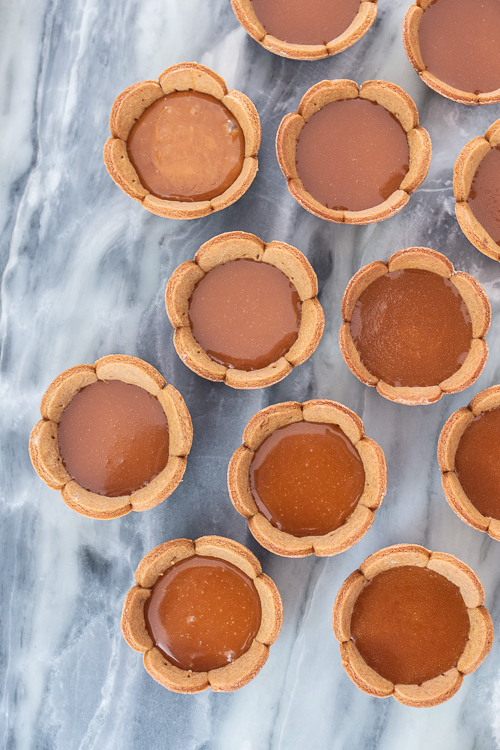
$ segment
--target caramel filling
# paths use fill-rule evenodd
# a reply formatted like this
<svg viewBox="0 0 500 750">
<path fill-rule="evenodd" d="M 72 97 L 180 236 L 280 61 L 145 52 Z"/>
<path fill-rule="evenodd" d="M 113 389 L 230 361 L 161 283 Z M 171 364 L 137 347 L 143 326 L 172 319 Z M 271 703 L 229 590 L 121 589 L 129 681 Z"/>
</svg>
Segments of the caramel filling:
<svg viewBox="0 0 500 750">
<path fill-rule="evenodd" d="M 499 459 L 500 439 L 500 408 L 496 408 L 480 414 L 467 427 L 459 442 L 455 458 L 455 471 L 465 493 L 474 506 L 485 516 L 500 519 L 500 463 Z"/>
<path fill-rule="evenodd" d="M 355 603 L 351 621 L 351 637 L 366 663 L 380 675 L 395 684 L 419 684 L 436 677 L 457 665 L 469 638 L 470 624 L 468 613 L 459 588 L 441 575 L 431 570 L 415 566 L 403 566 L 384 571 L 377 575 L 365 586 Z"/>
<path fill-rule="evenodd" d="M 480 163 L 472 181 L 468 202 L 475 217 L 495 242 L 500 245 L 500 145 L 489 151 Z"/>
<path fill-rule="evenodd" d="M 220 195 L 231 186 L 241 172 L 245 153 L 244 135 L 238 121 L 220 101 L 206 94 L 190 90 L 170 94 L 158 100 L 146 109 L 134 125 L 127 140 L 128 155 L 144 187 L 157 197 L 177 201 L 205 201 Z"/>
<path fill-rule="evenodd" d="M 196 555 L 174 564 L 153 586 L 151 595 L 145 605 L 145 620 L 147 629 L 154 643 L 171 664 L 181 669 L 203 672 L 222 667 L 234 661 L 248 651 L 259 630 L 261 619 L 261 602 L 254 583 L 245 573 L 230 563 L 217 558 Z"/>
<path fill-rule="evenodd" d="M 159 401 L 143 388 L 116 380 L 95 382 L 79 391 L 64 410 L 58 426 L 59 449 L 66 470 L 83 488 L 103 496 L 112 497 L 128 495 L 146 485 L 166 467 L 169 455 L 169 438 L 167 418 Z"/>
<path fill-rule="evenodd" d="M 250 484 L 252 495 L 260 511 L 276 528 L 298 537 L 327 534 L 342 525 L 354 509 L 364 489 L 365 474 L 362 462 L 356 449 L 338 426 L 301 421 L 275 430 L 257 450 L 250 466 Z"/>
<path fill-rule="evenodd" d="M 450 281 L 435 273 L 418 269 L 404 269 L 388 273 L 374 281 L 360 296 L 355 306 L 351 320 L 351 334 L 362 363 L 370 373 L 391 386 L 420 387 L 437 385 L 455 373 L 465 360 L 470 348 L 472 337 L 471 319 L 463 299 Z"/>
<path fill-rule="evenodd" d="M 442 81 L 461 91 L 478 94 L 493 91 L 500 88 L 500 3 L 496 0 L 480 0 L 476 3 L 469 0 L 434 0 L 423 13 L 418 32 L 421 56 L 428 71 Z"/>
<path fill-rule="evenodd" d="M 269 264 L 247 259 L 239 259 L 214 267 L 197 284 L 189 302 L 189 315 L 194 338 L 213 360 L 228 367 L 247 371 L 263 368 L 271 364 L 287 353 L 297 339 L 301 317 L 301 305 L 298 293 L 285 274 L 277 268 Z"/>
<path fill-rule="evenodd" d="M 313 115 L 302 129 L 297 143 L 296 156 L 297 171 L 306 191 L 320 203 L 330 209 L 360 211 L 379 205 L 398 189 L 409 168 L 409 149 L 406 134 L 398 120 L 382 106 L 364 99 L 352 99 L 333 102 L 325 106 Z"/>
<path fill-rule="evenodd" d="M 359 11 L 360 0 L 308 0 L 306 5 L 303 0 L 252 0 L 253 8 L 257 17 L 264 27 L 267 33 L 282 41 L 294 44 L 305 45 L 325 45 L 339 36 L 347 29 Z"/>
</svg>

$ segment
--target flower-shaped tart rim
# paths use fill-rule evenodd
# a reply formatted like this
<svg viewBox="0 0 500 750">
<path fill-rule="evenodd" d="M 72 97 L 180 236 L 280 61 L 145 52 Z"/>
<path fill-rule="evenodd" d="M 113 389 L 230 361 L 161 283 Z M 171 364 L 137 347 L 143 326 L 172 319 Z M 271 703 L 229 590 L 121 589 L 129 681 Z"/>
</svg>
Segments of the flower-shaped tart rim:
<svg viewBox="0 0 500 750">
<path fill-rule="evenodd" d="M 260 146 L 261 134 L 260 120 L 256 108 L 249 98 L 237 90 L 228 91 L 225 81 L 212 70 L 197 63 L 179 63 L 164 70 L 157 81 L 146 80 L 128 87 L 114 101 L 110 117 L 110 128 L 112 135 L 104 145 L 104 161 L 111 178 L 130 197 L 140 202 L 145 209 L 159 216 L 175 219 L 190 219 L 199 218 L 223 209 L 237 201 L 249 188 L 258 170 L 257 154 Z M 163 199 L 153 195 L 141 184 L 140 179 L 128 156 L 127 139 L 134 124 L 148 107 L 164 96 L 174 92 L 188 90 L 208 94 L 219 100 L 237 119 L 243 131 L 245 143 L 245 154 L 241 172 L 234 182 L 220 195 L 206 201 L 177 201 Z"/>
<path fill-rule="evenodd" d="M 493 624 L 488 611 L 484 606 L 484 589 L 479 579 L 470 567 L 452 555 L 440 552 L 432 552 L 419 545 L 399 544 L 382 549 L 369 556 L 343 583 L 337 595 L 333 609 L 332 623 L 335 636 L 339 642 L 342 665 L 350 679 L 364 692 L 376 697 L 387 697 L 391 695 L 400 703 L 414 707 L 431 707 L 444 702 L 454 695 L 462 684 L 463 676 L 472 673 L 482 662 L 490 651 L 493 641 Z M 380 675 L 366 663 L 351 639 L 350 625 L 353 610 L 357 599 L 367 582 L 383 571 L 402 566 L 426 567 L 442 575 L 459 588 L 469 615 L 470 624 L 469 639 L 457 665 L 445 673 L 418 685 L 394 684 Z"/>
<path fill-rule="evenodd" d="M 109 355 L 99 359 L 92 365 L 80 365 L 67 369 L 53 380 L 43 396 L 40 409 L 42 418 L 35 426 L 30 435 L 29 450 L 32 463 L 39 476 L 52 489 L 60 490 L 64 501 L 68 506 L 82 515 L 94 518 L 107 519 L 120 517 L 132 511 L 144 511 L 156 506 L 172 494 L 181 481 L 184 474 L 193 436 L 192 424 L 189 412 L 181 394 L 153 367 L 142 360 L 128 355 Z M 64 409 L 81 389 L 99 380 L 117 380 L 143 388 L 158 399 L 167 417 L 169 432 L 169 457 L 166 467 L 145 486 L 128 495 L 117 497 L 107 497 L 86 490 L 71 477 L 64 467 L 58 444 L 57 427 Z"/>
<path fill-rule="evenodd" d="M 363 422 L 355 413 L 340 403 L 324 399 L 315 399 L 302 403 L 291 401 L 270 406 L 259 411 L 250 419 L 243 433 L 243 443 L 234 453 L 230 461 L 228 471 L 228 487 L 231 500 L 236 510 L 247 519 L 249 530 L 257 541 L 268 550 L 283 557 L 333 556 L 350 548 L 360 540 L 373 524 L 375 511 L 380 507 L 386 492 L 387 472 L 384 454 L 379 445 L 365 434 Z M 364 490 L 354 510 L 340 527 L 326 534 L 298 537 L 278 529 L 260 512 L 251 494 L 249 476 L 249 469 L 256 450 L 276 429 L 301 421 L 334 424 L 340 428 L 359 453 L 365 473 L 365 485 Z"/>
<path fill-rule="evenodd" d="M 303 60 L 313 60 L 325 58 L 339 53 L 356 43 L 370 28 L 374 22 L 377 14 L 377 7 L 376 0 L 361 0 L 358 12 L 351 23 L 342 34 L 325 44 L 311 45 L 288 43 L 268 34 L 255 13 L 251 0 L 230 0 L 233 10 L 240 24 L 251 37 L 265 48 L 275 54 L 292 59 Z"/>
<path fill-rule="evenodd" d="M 450 394 L 460 392 L 474 383 L 483 371 L 488 355 L 488 347 L 484 338 L 489 328 L 491 320 L 491 306 L 483 289 L 474 277 L 464 272 L 455 271 L 450 261 L 442 254 L 429 248 L 419 247 L 412 247 L 397 251 L 385 262 L 375 261 L 360 269 L 351 279 L 344 293 L 341 308 L 343 322 L 339 334 L 339 341 L 342 354 L 348 367 L 361 382 L 369 386 L 375 386 L 380 395 L 389 400 L 408 405 L 430 404 L 439 400 L 444 393 Z M 355 305 L 363 291 L 378 278 L 392 271 L 411 268 L 429 271 L 447 278 L 455 286 L 466 306 L 472 322 L 472 338 L 469 352 L 464 362 L 456 372 L 438 385 L 428 386 L 391 386 L 370 373 L 361 361 L 350 332 L 350 321 Z"/>
<path fill-rule="evenodd" d="M 253 234 L 236 231 L 222 234 L 210 239 L 199 248 L 192 261 L 183 262 L 174 272 L 167 283 L 165 298 L 167 314 L 174 329 L 174 345 L 181 360 L 195 373 L 209 380 L 223 382 L 236 389 L 248 389 L 263 388 L 278 382 L 288 375 L 294 367 L 303 363 L 311 356 L 319 344 L 324 329 L 324 314 L 317 296 L 318 290 L 317 277 L 308 260 L 300 251 L 288 244 L 277 241 L 265 243 Z M 282 271 L 294 286 L 301 301 L 301 321 L 297 340 L 281 358 L 264 368 L 248 371 L 230 368 L 213 361 L 192 335 L 189 318 L 189 300 L 197 283 L 214 267 L 242 258 L 268 263 Z"/>
<path fill-rule="evenodd" d="M 230 539 L 217 536 L 204 536 L 196 540 L 176 539 L 157 546 L 140 561 L 135 574 L 136 585 L 130 589 L 125 598 L 121 623 L 123 636 L 131 648 L 144 654 L 144 665 L 149 674 L 158 682 L 168 689 L 180 693 L 198 693 L 209 687 L 214 691 L 231 692 L 244 686 L 256 676 L 267 660 L 270 647 L 278 637 L 282 624 L 283 617 L 281 596 L 274 582 L 264 573 L 258 560 L 246 547 Z M 260 599 L 262 611 L 261 625 L 249 649 L 233 662 L 222 667 L 205 672 L 197 672 L 181 669 L 169 663 L 167 658 L 156 648 L 147 630 L 144 615 L 144 605 L 150 594 L 152 586 L 175 563 L 195 555 L 214 557 L 233 564 L 252 579 Z"/>
<path fill-rule="evenodd" d="M 408 203 L 410 196 L 422 183 L 428 172 L 432 149 L 429 133 L 419 125 L 419 116 L 415 104 L 409 95 L 397 85 L 386 81 L 376 80 L 367 81 L 360 86 L 354 81 L 347 79 L 324 80 L 313 86 L 302 97 L 297 112 L 287 114 L 280 124 L 276 138 L 277 157 L 282 172 L 286 179 L 289 191 L 298 203 L 309 212 L 323 219 L 337 223 L 358 224 L 368 224 L 382 221 L 396 214 Z M 315 113 L 328 104 L 341 100 L 359 98 L 376 102 L 397 118 L 406 134 L 409 148 L 409 169 L 399 187 L 384 202 L 364 210 L 352 211 L 326 208 L 306 191 L 299 177 L 296 164 L 296 146 L 302 128 Z"/>
</svg>

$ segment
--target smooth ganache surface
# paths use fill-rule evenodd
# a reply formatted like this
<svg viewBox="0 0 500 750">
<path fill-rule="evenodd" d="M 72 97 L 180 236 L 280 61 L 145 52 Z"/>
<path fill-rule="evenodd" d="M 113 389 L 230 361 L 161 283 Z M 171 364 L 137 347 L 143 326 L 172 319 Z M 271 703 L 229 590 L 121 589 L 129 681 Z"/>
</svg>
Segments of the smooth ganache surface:
<svg viewBox="0 0 500 750">
<path fill-rule="evenodd" d="M 404 54 L 400 27 L 409 3 L 395 0 L 380 4 L 375 25 L 356 45 L 335 57 L 315 62 L 287 60 L 269 53 L 244 33 L 226 0 L 127 0 L 123 3 L 34 0 L 11 4 L 3 0 L 0 113 L 3 143 L 0 174 L 2 399 L 0 535 L 2 554 L 0 744 L 9 750 L 297 750 L 422 750 L 493 750 L 500 747 L 500 650 L 496 642 L 488 658 L 450 701 L 432 709 L 413 709 L 365 695 L 345 675 L 331 626 L 332 604 L 343 581 L 369 554 L 392 543 L 411 542 L 456 555 L 475 570 L 486 588 L 486 604 L 500 629 L 500 544 L 461 522 L 444 500 L 436 456 L 438 434 L 449 415 L 500 379 L 500 266 L 470 245 L 455 220 L 451 173 L 460 149 L 500 117 L 500 105 L 466 107 L 440 97 L 421 83 Z M 116 352 L 138 356 L 151 363 L 182 393 L 193 418 L 194 441 L 183 482 L 169 499 L 152 510 L 107 522 L 80 517 L 37 477 L 30 464 L 27 447 L 30 430 L 39 418 L 39 400 L 52 379 L 66 368 Z M 195 538 L 207 534 L 225 535 L 249 546 L 281 590 L 285 624 L 263 670 L 248 686 L 232 694 L 175 695 L 154 682 L 120 634 L 121 607 L 138 562 L 152 547 L 175 537 Z M 263 550 L 248 533 L 246 521 L 231 507 L 226 486 L 226 467 L 252 414 L 271 403 L 314 398 L 335 399 L 360 414 L 367 433 L 383 447 L 388 463 L 388 493 L 369 533 L 355 547 L 334 558 L 282 559 Z M 212 236 L 236 229 L 287 242 L 303 251 L 317 272 L 326 321 L 324 337 L 314 355 L 279 384 L 265 390 L 243 392 L 203 380 L 186 368 L 175 352 L 162 297 L 170 274 Z M 255 102 L 264 130 L 257 177 L 246 195 L 224 211 L 190 222 L 167 220 L 148 213 L 114 186 L 101 159 L 112 102 L 130 83 L 156 78 L 168 66 L 191 59 L 208 66 Z M 348 280 L 363 266 L 407 246 L 429 246 L 447 255 L 457 268 L 477 276 L 493 304 L 493 323 L 487 337 L 491 353 L 483 374 L 470 389 L 429 406 L 409 407 L 389 402 L 357 380 L 344 363 L 338 345 L 341 299 Z M 321 79 L 388 80 L 402 86 L 413 98 L 434 145 L 430 174 L 403 211 L 381 224 L 359 227 L 331 224 L 305 212 L 289 194 L 276 159 L 274 138 L 282 116 L 295 109 L 306 90 Z"/>
</svg>

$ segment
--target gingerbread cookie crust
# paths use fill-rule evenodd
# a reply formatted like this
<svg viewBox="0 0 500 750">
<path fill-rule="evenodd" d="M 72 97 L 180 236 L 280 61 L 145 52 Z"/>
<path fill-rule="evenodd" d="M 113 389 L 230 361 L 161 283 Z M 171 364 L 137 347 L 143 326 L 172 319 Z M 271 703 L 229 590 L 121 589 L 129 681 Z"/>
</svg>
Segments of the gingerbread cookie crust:
<svg viewBox="0 0 500 750">
<path fill-rule="evenodd" d="M 176 539 L 160 545 L 147 554 L 138 565 L 135 575 L 136 585 L 129 590 L 125 599 L 122 617 L 122 633 L 130 647 L 144 654 L 144 665 L 149 674 L 158 682 L 169 690 L 180 693 L 198 693 L 209 687 L 215 692 L 231 692 L 242 687 L 252 680 L 263 667 L 269 655 L 269 648 L 279 635 L 283 619 L 281 598 L 273 581 L 263 573 L 259 561 L 246 547 L 232 540 L 217 536 L 206 536 L 193 541 L 186 539 Z M 260 599 L 262 615 L 260 627 L 248 651 L 234 661 L 220 668 L 202 672 L 181 669 L 169 663 L 168 659 L 155 647 L 145 625 L 144 607 L 153 586 L 175 563 L 196 555 L 216 558 L 234 565 L 252 579 Z"/>
<path fill-rule="evenodd" d="M 191 448 L 193 432 L 190 415 L 181 394 L 171 385 L 167 385 L 165 380 L 157 370 L 143 360 L 125 355 L 109 355 L 98 360 L 92 365 L 80 365 L 66 370 L 53 381 L 42 398 L 41 407 L 42 419 L 35 425 L 30 436 L 29 451 L 34 468 L 43 481 L 53 489 L 60 490 L 64 501 L 71 508 L 81 514 L 92 518 L 107 519 L 120 517 L 132 511 L 144 511 L 156 506 L 169 496 L 181 481 L 185 471 L 187 456 Z M 60 453 L 58 439 L 58 425 L 64 410 L 80 390 L 98 381 L 107 381 L 116 380 L 139 387 L 157 398 L 167 418 L 169 433 L 169 455 L 166 467 L 145 486 L 125 496 L 109 497 L 88 491 L 78 484 L 67 472 Z"/>
<path fill-rule="evenodd" d="M 431 552 L 423 547 L 415 545 L 399 544 L 380 550 L 367 558 L 358 569 L 347 578 L 338 592 L 333 609 L 333 628 L 335 636 L 339 642 L 342 665 L 350 678 L 361 690 L 373 696 L 383 698 L 391 695 L 399 702 L 412 707 L 431 707 L 444 702 L 454 695 L 461 686 L 464 676 L 478 668 L 490 651 L 493 641 L 493 627 L 490 615 L 484 605 L 484 590 L 476 574 L 465 564 L 451 555 L 439 552 Z M 459 588 L 469 616 L 470 623 L 469 638 L 457 665 L 444 673 L 419 685 L 395 684 L 381 676 L 366 663 L 351 638 L 351 620 L 356 600 L 367 584 L 380 573 L 402 566 L 415 566 L 429 569 L 443 576 Z"/>
<path fill-rule="evenodd" d="M 181 360 L 194 372 L 208 380 L 221 381 L 236 389 L 250 389 L 267 387 L 281 380 L 289 374 L 294 367 L 301 364 L 313 354 L 322 336 L 324 325 L 324 314 L 317 297 L 317 277 L 308 261 L 300 251 L 285 243 L 274 241 L 266 244 L 254 235 L 243 232 L 229 232 L 212 238 L 199 248 L 193 260 L 181 264 L 174 272 L 167 283 L 165 300 L 168 317 L 174 329 L 174 345 Z M 301 302 L 301 317 L 297 340 L 287 352 L 275 362 L 266 367 L 249 371 L 226 367 L 214 361 L 202 348 L 193 336 L 189 316 L 189 301 L 196 285 L 212 268 L 241 258 L 269 264 L 277 268 L 285 274 L 296 289 Z"/>
<path fill-rule="evenodd" d="M 475 216 L 468 202 L 474 177 L 483 159 L 494 148 L 500 148 L 500 118 L 490 126 L 483 137 L 477 137 L 468 142 L 459 155 L 454 167 L 453 184 L 454 195 L 456 203 L 455 207 L 457 219 L 462 230 L 471 243 L 483 254 L 495 260 L 500 261 L 500 246 L 485 229 Z"/>
<path fill-rule="evenodd" d="M 361 1 L 356 16 L 343 33 L 325 44 L 292 44 L 279 39 L 267 32 L 255 13 L 251 0 L 230 0 L 233 10 L 238 20 L 248 34 L 266 49 L 281 56 L 299 60 L 314 60 L 328 57 L 337 54 L 353 45 L 368 31 L 374 22 L 377 14 L 377 7 L 376 0 Z"/>
<path fill-rule="evenodd" d="M 404 90 L 390 82 L 375 80 L 365 82 L 360 86 L 351 79 L 324 80 L 308 90 L 302 98 L 297 111 L 286 115 L 279 127 L 276 140 L 277 158 L 291 194 L 306 210 L 323 219 L 337 223 L 358 224 L 369 224 L 387 219 L 399 212 L 408 202 L 411 194 L 420 186 L 427 174 L 430 162 L 432 148 L 428 132 L 420 126 L 418 112 L 412 99 Z M 296 160 L 297 142 L 303 127 L 316 112 L 335 101 L 348 100 L 357 98 L 369 100 L 380 105 L 397 119 L 405 132 L 409 149 L 409 168 L 400 185 L 385 201 L 368 209 L 355 211 L 327 208 L 309 194 L 305 189 L 297 171 Z"/>
<path fill-rule="evenodd" d="M 243 443 L 234 453 L 230 461 L 228 471 L 228 487 L 231 500 L 235 508 L 247 521 L 251 533 L 260 544 L 271 552 L 285 557 L 332 556 L 350 548 L 360 540 L 372 525 L 375 511 L 379 508 L 385 495 L 387 474 L 384 454 L 379 445 L 365 435 L 363 422 L 355 413 L 341 404 L 330 400 L 315 399 L 304 403 L 288 402 L 270 406 L 260 411 L 251 418 L 243 433 Z M 302 421 L 337 425 L 357 451 L 361 459 L 365 474 L 364 490 L 354 510 L 340 527 L 324 535 L 298 537 L 277 528 L 261 513 L 252 497 L 249 474 L 251 463 L 257 449 L 276 429 Z"/>
<path fill-rule="evenodd" d="M 491 308 L 486 294 L 475 278 L 463 272 L 455 272 L 451 263 L 444 255 L 428 248 L 414 247 L 401 250 L 393 254 L 385 264 L 379 260 L 369 264 L 356 273 L 349 283 L 344 293 L 341 309 L 343 321 L 339 334 L 340 348 L 346 364 L 357 378 L 366 385 L 375 387 L 380 394 L 389 400 L 408 405 L 430 404 L 437 401 L 445 394 L 460 392 L 474 383 L 480 375 L 485 365 L 488 354 L 488 348 L 484 337 L 488 331 L 491 320 Z M 362 362 L 353 340 L 351 332 L 351 319 L 356 304 L 360 296 L 374 281 L 388 273 L 404 269 L 419 269 L 437 274 L 450 281 L 462 298 L 467 308 L 472 324 L 472 338 L 469 351 L 464 362 L 455 373 L 437 385 L 408 387 L 389 385 L 368 371 Z"/>
<path fill-rule="evenodd" d="M 258 170 L 257 156 L 260 145 L 261 132 L 259 116 L 252 102 L 241 92 L 234 90 L 228 91 L 224 80 L 210 69 L 196 63 L 182 63 L 166 69 L 159 77 L 158 81 L 144 81 L 130 86 L 117 97 L 113 105 L 110 118 L 110 128 L 112 135 L 106 142 L 104 149 L 104 161 L 107 169 L 114 182 L 130 197 L 140 202 L 145 209 L 159 216 L 176 219 L 192 219 L 202 217 L 225 208 L 239 199 L 249 188 Z M 127 141 L 133 126 L 147 108 L 160 98 L 172 93 L 191 90 L 210 96 L 221 102 L 237 120 L 243 132 L 245 144 L 244 158 L 240 175 L 222 194 L 209 200 L 198 201 L 166 200 L 153 195 L 141 182 L 137 173 L 128 156 Z"/>
</svg>

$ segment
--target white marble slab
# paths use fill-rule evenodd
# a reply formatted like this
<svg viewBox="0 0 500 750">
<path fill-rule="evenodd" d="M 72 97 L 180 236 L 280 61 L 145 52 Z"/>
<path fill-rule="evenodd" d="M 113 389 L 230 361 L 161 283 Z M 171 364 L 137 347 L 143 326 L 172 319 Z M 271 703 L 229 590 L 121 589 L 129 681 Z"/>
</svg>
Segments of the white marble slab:
<svg viewBox="0 0 500 750">
<path fill-rule="evenodd" d="M 500 265 L 477 252 L 462 234 L 455 219 L 451 183 L 453 165 L 462 146 L 500 117 L 500 105 L 477 108 L 454 104 L 425 88 L 407 61 L 401 41 L 401 24 L 409 0 L 381 0 L 375 27 L 356 46 L 332 59 L 310 63 L 279 59 L 252 41 L 238 25 L 227 0 L 80 0 L 2 0 L 1 88 L 0 255 L 2 273 L 1 488 L 2 609 L 0 744 L 10 750 L 268 750 L 488 750 L 500 747 L 500 654 L 496 642 L 489 658 L 446 705 L 417 710 L 363 695 L 344 674 L 330 624 L 333 600 L 342 581 L 369 553 L 389 544 L 408 541 L 455 554 L 476 569 L 486 589 L 486 602 L 499 629 L 500 544 L 461 523 L 444 501 L 435 454 L 438 435 L 446 418 L 478 391 L 500 381 Z M 170 499 L 153 510 L 109 522 L 80 518 L 37 478 L 28 459 L 27 443 L 43 391 L 59 371 L 110 353 L 134 354 L 154 364 L 183 394 L 193 415 L 195 438 L 184 482 Z M 248 534 L 245 522 L 230 506 L 225 481 L 227 463 L 251 414 L 269 403 L 317 396 L 334 398 L 359 412 L 368 433 L 385 448 L 389 469 L 389 492 L 371 530 L 354 549 L 332 559 L 283 560 L 264 551 Z M 284 628 L 262 673 L 236 694 L 181 696 L 166 692 L 145 673 L 139 656 L 122 641 L 119 626 L 122 603 L 139 559 L 157 543 L 180 536 L 195 537 L 214 532 L 248 544 L 281 589 L 285 612 Z M 162 300 L 169 273 L 205 241 L 220 232 L 239 229 L 290 242 L 307 254 L 319 276 L 327 323 L 324 337 L 314 357 L 280 384 L 265 391 L 237 392 L 194 376 L 176 357 Z M 184 223 L 153 217 L 115 188 L 101 161 L 114 96 L 131 83 L 158 75 L 166 66 L 189 59 L 206 64 L 253 99 L 261 116 L 263 132 L 259 174 L 249 192 L 233 207 L 204 219 Z M 431 406 L 413 408 L 389 403 L 357 381 L 344 364 L 337 345 L 340 300 L 347 281 L 359 267 L 403 247 L 421 244 L 443 251 L 459 269 L 475 274 L 490 296 L 494 316 L 489 338 L 490 358 L 483 374 L 473 388 Z M 274 137 L 282 116 L 295 109 L 305 89 L 321 79 L 341 77 L 392 80 L 413 95 L 435 151 L 428 178 L 398 217 L 364 229 L 331 225 L 306 213 L 290 197 L 274 156 Z"/>
</svg>

